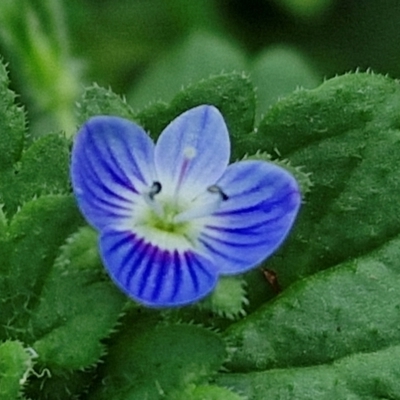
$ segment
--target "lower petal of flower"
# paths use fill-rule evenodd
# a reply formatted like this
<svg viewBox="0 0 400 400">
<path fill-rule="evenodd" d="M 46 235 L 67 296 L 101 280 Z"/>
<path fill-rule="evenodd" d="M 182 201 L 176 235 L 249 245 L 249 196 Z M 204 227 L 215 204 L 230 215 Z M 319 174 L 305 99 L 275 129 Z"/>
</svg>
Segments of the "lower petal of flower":
<svg viewBox="0 0 400 400">
<path fill-rule="evenodd" d="M 217 279 L 216 267 L 206 258 L 190 250 L 182 252 L 177 250 L 166 250 L 154 245 L 142 238 L 137 237 L 133 232 L 109 230 L 102 233 L 100 240 L 100 249 L 103 262 L 111 277 L 122 290 L 133 299 L 145 305 L 155 307 L 168 307 L 179 306 L 192 303 L 204 297 L 215 287 Z"/>
</svg>

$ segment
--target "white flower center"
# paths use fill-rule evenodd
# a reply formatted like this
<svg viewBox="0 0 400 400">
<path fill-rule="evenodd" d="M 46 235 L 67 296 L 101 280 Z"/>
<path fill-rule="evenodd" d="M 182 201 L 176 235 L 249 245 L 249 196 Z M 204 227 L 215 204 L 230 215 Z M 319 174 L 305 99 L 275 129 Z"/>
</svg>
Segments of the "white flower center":
<svg viewBox="0 0 400 400">
<path fill-rule="evenodd" d="M 191 162 L 198 154 L 194 147 L 188 146 L 183 151 L 183 156 L 179 170 L 177 183 L 173 190 L 169 187 L 163 188 L 163 183 L 156 181 L 142 192 L 135 204 L 134 213 L 130 227 L 134 232 L 145 240 L 162 249 L 172 251 L 176 250 L 180 251 L 191 250 L 202 251 L 201 246 L 198 239 L 205 225 L 209 222 L 212 215 L 228 197 L 219 186 L 215 185 L 210 186 L 202 193 L 194 198 L 186 198 L 181 189 Z"/>
<path fill-rule="evenodd" d="M 165 250 L 177 250 L 182 251 L 190 249 L 195 249 L 199 250 L 200 246 L 197 239 L 205 224 L 209 221 L 209 217 L 219 208 L 222 202 L 228 199 L 225 193 L 216 185 L 212 185 L 203 193 L 190 201 L 181 198 L 177 195 L 169 197 L 163 193 L 162 184 L 156 181 L 142 193 L 141 197 L 143 201 L 139 203 L 134 217 L 133 226 L 133 231 L 151 243 Z"/>
</svg>

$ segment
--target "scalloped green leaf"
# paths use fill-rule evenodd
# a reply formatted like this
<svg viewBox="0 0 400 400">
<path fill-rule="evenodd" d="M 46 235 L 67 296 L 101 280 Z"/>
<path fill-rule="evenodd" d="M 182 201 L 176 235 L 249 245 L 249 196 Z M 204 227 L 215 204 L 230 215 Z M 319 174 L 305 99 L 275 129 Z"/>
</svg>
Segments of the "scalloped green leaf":
<svg viewBox="0 0 400 400">
<path fill-rule="evenodd" d="M 21 398 L 21 392 L 24 384 L 25 384 L 31 370 L 32 371 L 34 354 L 30 354 L 19 341 L 7 341 L 0 344 L 0 398 L 6 400 L 16 400 Z"/>
<path fill-rule="evenodd" d="M 208 310 L 220 316 L 233 320 L 238 318 L 246 314 L 244 308 L 248 303 L 247 297 L 246 297 L 245 282 L 241 277 L 233 276 L 224 276 L 219 279 L 216 287 L 208 297 L 198 304 L 199 307 L 204 310 Z"/>
<path fill-rule="evenodd" d="M 69 235 L 82 225 L 83 221 L 72 197 L 65 195 L 56 195 L 52 196 L 44 196 L 26 203 L 14 217 L 10 223 L 7 240 L 4 244 L 10 256 L 2 260 L 2 266 L 6 279 L 6 292 L 2 294 L 2 299 L 0 316 L 1 326 L 1 336 L 21 339 L 29 343 L 33 333 L 28 322 L 41 294 L 44 282 L 51 269 L 60 247 Z"/>
<path fill-rule="evenodd" d="M 89 398 L 98 400 L 105 399 L 121 400 L 132 399 L 140 399 L 155 400 L 168 398 L 177 392 L 192 384 L 206 383 L 209 377 L 218 370 L 226 356 L 224 343 L 218 335 L 204 328 L 192 325 L 183 325 L 157 326 L 151 329 L 147 329 L 155 325 L 141 327 L 136 324 L 133 328 L 121 335 L 115 345 L 111 347 L 104 366 L 101 371 L 101 380 L 104 384 L 97 387 Z"/>
<path fill-rule="evenodd" d="M 8 214 L 13 214 L 20 205 L 36 196 L 51 194 L 64 194 L 69 192 L 69 149 L 70 143 L 65 137 L 60 134 L 50 134 L 41 137 L 32 144 L 23 154 L 20 162 L 11 169 L 7 171 L 3 177 L 2 194 L 2 199 L 5 204 L 5 208 Z"/>
<path fill-rule="evenodd" d="M 15 93 L 8 89 L 9 84 L 9 80 L 6 68 L 1 59 L 0 60 L 0 155 L 0 171 L 4 171 L 12 167 L 15 162 L 19 159 L 23 150 L 26 126 L 25 115 L 23 108 L 15 104 L 16 97 Z"/>
<path fill-rule="evenodd" d="M 45 281 L 38 306 L 33 312 L 31 323 L 34 331 L 36 340 L 32 345 L 39 355 L 38 363 L 56 373 L 76 370 L 88 367 L 98 362 L 105 350 L 101 341 L 108 336 L 114 328 L 126 302 L 126 296 L 119 291 L 106 275 L 97 251 L 97 235 L 92 229 L 85 227 L 68 239 Z"/>
<path fill-rule="evenodd" d="M 286 285 L 299 278 L 368 252 L 381 245 L 400 232 L 400 113 L 400 85 L 389 78 L 377 75 L 356 73 L 333 78 L 314 90 L 301 90 L 277 103 L 261 121 L 258 131 L 257 142 L 263 150 L 287 159 L 294 165 L 302 165 L 311 175 L 313 186 L 302 209 L 294 230 L 279 255 L 271 260 L 269 267 L 277 271 L 282 283 Z"/>
<path fill-rule="evenodd" d="M 106 89 L 95 84 L 85 89 L 85 90 L 80 101 L 77 106 L 78 116 L 78 122 L 82 124 L 91 117 L 98 115 L 111 115 L 129 119 L 133 119 L 134 114 L 130 106 L 125 99 L 116 94 L 110 89 Z"/>
<path fill-rule="evenodd" d="M 358 353 L 379 351 L 388 347 L 400 345 L 400 238 L 398 237 L 367 255 L 313 275 L 292 285 L 273 301 L 264 305 L 245 319 L 231 326 L 224 335 L 231 349 L 231 356 L 228 367 L 234 371 L 266 370 L 276 368 L 303 367 L 330 363 L 343 357 Z"/>
</svg>

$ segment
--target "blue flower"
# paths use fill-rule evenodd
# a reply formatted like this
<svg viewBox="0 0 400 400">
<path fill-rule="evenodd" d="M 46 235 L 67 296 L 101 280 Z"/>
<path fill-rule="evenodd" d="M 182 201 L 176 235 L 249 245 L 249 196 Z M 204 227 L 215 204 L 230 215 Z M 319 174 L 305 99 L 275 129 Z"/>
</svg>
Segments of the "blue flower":
<svg viewBox="0 0 400 400">
<path fill-rule="evenodd" d="M 220 275 L 242 273 L 256 266 L 277 249 L 286 237 L 294 221 L 300 205 L 300 193 L 295 179 L 285 170 L 271 163 L 247 160 L 229 165 L 230 145 L 228 130 L 220 112 L 214 106 L 202 105 L 183 113 L 167 126 L 155 144 L 141 127 L 125 119 L 108 116 L 96 116 L 85 123 L 76 136 L 72 152 L 71 175 L 74 192 L 81 211 L 91 225 L 100 232 L 99 246 L 102 260 L 112 279 L 130 297 L 147 306 L 166 307 L 185 305 L 201 299 L 212 291 Z"/>
</svg>

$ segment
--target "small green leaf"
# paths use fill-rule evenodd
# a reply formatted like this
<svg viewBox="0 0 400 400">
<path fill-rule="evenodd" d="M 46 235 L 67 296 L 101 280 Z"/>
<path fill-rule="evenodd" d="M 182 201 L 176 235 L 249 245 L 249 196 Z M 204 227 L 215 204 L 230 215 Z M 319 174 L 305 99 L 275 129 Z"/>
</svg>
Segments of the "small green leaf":
<svg viewBox="0 0 400 400">
<path fill-rule="evenodd" d="M 33 366 L 34 353 L 29 353 L 20 342 L 14 341 L 7 341 L 0 344 L 0 398 L 6 400 L 16 400 L 21 398 L 21 390 L 26 381 Z"/>
<path fill-rule="evenodd" d="M 248 303 L 246 296 L 245 283 L 242 278 L 233 276 L 224 276 L 219 279 L 217 286 L 211 294 L 202 302 L 197 305 L 202 309 L 207 309 L 223 317 L 230 319 L 235 319 L 246 314 L 244 308 Z"/>
<path fill-rule="evenodd" d="M 78 121 L 81 125 L 91 117 L 99 115 L 111 115 L 129 119 L 133 119 L 133 112 L 131 108 L 124 98 L 122 98 L 109 89 L 105 89 L 95 84 L 93 86 L 86 88 L 81 100 L 78 104 Z"/>
<path fill-rule="evenodd" d="M 118 342 L 111 348 L 102 372 L 102 381 L 107 383 L 93 392 L 90 398 L 98 400 L 105 399 L 121 400 L 126 399 L 144 399 L 153 400 L 166 398 L 173 393 L 193 384 L 204 383 L 221 365 L 225 357 L 225 347 L 222 340 L 215 334 L 203 328 L 191 325 L 184 325 L 158 326 L 152 329 L 141 329 L 136 325 L 119 338 Z"/>
</svg>

